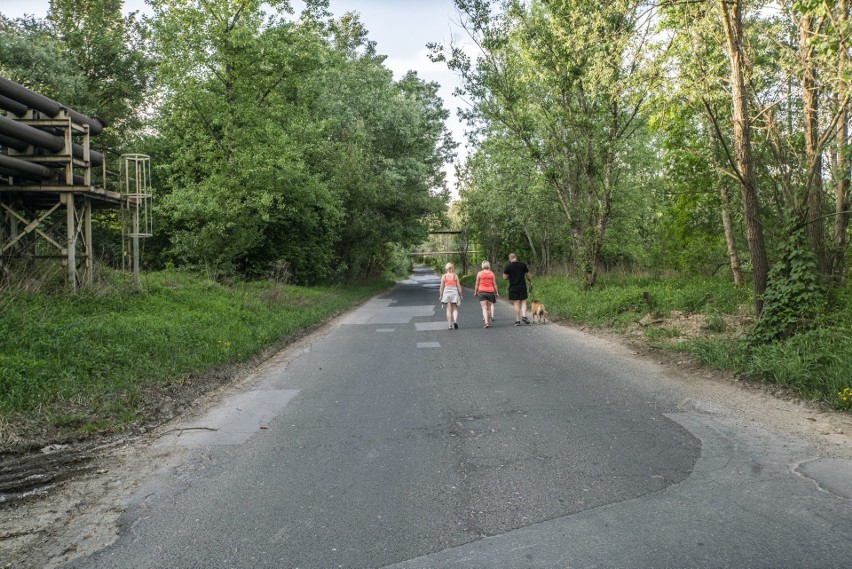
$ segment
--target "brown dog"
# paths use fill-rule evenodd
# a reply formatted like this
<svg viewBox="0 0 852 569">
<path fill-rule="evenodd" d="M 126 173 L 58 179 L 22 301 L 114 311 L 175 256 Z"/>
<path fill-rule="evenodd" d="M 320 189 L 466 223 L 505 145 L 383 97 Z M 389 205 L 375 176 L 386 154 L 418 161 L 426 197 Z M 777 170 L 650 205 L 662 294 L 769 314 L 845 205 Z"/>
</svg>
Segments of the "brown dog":
<svg viewBox="0 0 852 569">
<path fill-rule="evenodd" d="M 546 317 L 547 313 L 545 307 L 543 303 L 537 300 L 533 300 L 531 303 L 531 311 L 533 319 L 533 322 L 540 323 L 544 323 L 547 321 Z"/>
</svg>

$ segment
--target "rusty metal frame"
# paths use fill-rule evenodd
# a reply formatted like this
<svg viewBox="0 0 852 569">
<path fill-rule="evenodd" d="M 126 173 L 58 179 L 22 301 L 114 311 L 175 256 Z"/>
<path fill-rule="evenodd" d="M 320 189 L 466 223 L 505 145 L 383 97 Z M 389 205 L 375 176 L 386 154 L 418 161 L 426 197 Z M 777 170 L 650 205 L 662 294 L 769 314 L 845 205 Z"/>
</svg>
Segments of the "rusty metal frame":
<svg viewBox="0 0 852 569">
<path fill-rule="evenodd" d="M 150 163 L 150 156 L 143 154 L 123 154 L 120 172 L 120 186 L 122 198 L 122 265 L 124 269 L 132 271 L 136 285 L 141 287 L 140 274 L 140 238 L 146 238 L 153 235 L 152 212 L 152 197 Z"/>
<path fill-rule="evenodd" d="M 72 289 L 91 286 L 93 278 L 92 199 L 85 196 L 78 196 L 71 192 L 63 192 L 56 197 L 57 201 L 44 209 L 36 208 L 34 215 L 3 201 L 3 193 L 0 193 L 0 210 L 5 214 L 2 220 L 3 229 L 0 233 L 0 237 L 7 236 L 0 241 L 0 264 L 4 257 L 53 258 L 61 259 L 67 271 L 67 279 Z M 51 255 L 38 253 L 39 243 L 45 244 L 57 254 Z M 64 207 L 64 214 L 54 215 Z"/>
<path fill-rule="evenodd" d="M 134 240 L 135 273 L 138 283 L 138 238 L 150 235 L 150 159 L 144 155 L 127 155 L 133 160 L 145 160 L 144 183 L 137 183 L 131 190 L 109 191 L 105 155 L 91 149 L 90 137 L 101 132 L 105 125 L 100 119 L 87 117 L 4 77 L 0 77 L 0 105 L 9 112 L 0 123 L 6 141 L 3 150 L 11 160 L 5 160 L 0 177 L 0 269 L 4 268 L 4 262 L 12 257 L 61 259 L 66 268 L 69 285 L 75 289 L 93 284 L 94 251 L 92 232 L 92 211 L 94 207 L 119 209 L 136 220 L 134 229 L 126 234 Z M 39 247 L 44 243 L 59 254 L 40 254 Z M 99 187 L 93 169 L 102 165 L 102 179 Z M 38 165 L 42 170 L 22 166 L 23 161 Z"/>
</svg>

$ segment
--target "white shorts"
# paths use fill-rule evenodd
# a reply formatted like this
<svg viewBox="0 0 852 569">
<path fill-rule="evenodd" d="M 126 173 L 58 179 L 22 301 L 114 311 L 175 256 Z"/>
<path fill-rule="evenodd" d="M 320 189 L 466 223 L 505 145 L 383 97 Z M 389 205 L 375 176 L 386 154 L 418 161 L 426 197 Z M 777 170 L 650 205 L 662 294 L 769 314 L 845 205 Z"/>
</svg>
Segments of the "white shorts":
<svg viewBox="0 0 852 569">
<path fill-rule="evenodd" d="M 445 304 L 453 303 L 458 304 L 459 300 L 459 295 L 458 291 L 456 287 L 445 287 L 442 297 L 441 302 Z"/>
</svg>

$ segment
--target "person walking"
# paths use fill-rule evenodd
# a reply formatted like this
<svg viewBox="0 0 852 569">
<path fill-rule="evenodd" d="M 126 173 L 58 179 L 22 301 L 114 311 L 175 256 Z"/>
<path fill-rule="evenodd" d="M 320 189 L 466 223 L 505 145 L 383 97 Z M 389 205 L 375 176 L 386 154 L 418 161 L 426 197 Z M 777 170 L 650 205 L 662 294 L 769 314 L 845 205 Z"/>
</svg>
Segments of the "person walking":
<svg viewBox="0 0 852 569">
<path fill-rule="evenodd" d="M 504 267 L 502 278 L 509 281 L 508 294 L 508 298 L 513 304 L 515 320 L 515 326 L 519 326 L 522 320 L 525 324 L 531 324 L 526 315 L 527 307 L 526 301 L 528 296 L 527 289 L 527 281 L 532 287 L 532 279 L 528 268 L 525 263 L 518 261 L 516 254 L 510 253 L 508 257 L 509 263 Z"/>
<path fill-rule="evenodd" d="M 485 260 L 481 265 L 482 270 L 478 272 L 476 279 L 474 290 L 474 295 L 479 297 L 483 315 L 484 328 L 490 328 L 493 317 L 493 306 L 500 292 L 497 289 L 495 276 L 491 269 L 489 261 Z"/>
<path fill-rule="evenodd" d="M 440 302 L 446 306 L 446 313 L 448 325 L 448 329 L 458 329 L 458 309 L 459 305 L 463 298 L 462 293 L 462 288 L 458 276 L 454 271 L 454 265 L 448 262 L 445 266 L 445 272 L 441 277 L 439 294 Z"/>
</svg>

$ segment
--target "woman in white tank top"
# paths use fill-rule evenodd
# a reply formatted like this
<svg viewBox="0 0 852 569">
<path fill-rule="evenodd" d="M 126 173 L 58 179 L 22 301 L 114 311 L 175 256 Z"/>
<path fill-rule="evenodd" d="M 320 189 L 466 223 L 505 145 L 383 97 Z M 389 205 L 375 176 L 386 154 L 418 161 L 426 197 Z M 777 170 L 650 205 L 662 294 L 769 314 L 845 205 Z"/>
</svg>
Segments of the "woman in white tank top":
<svg viewBox="0 0 852 569">
<path fill-rule="evenodd" d="M 439 292 L 440 302 L 446 306 L 446 313 L 448 325 L 448 329 L 457 329 L 458 309 L 459 305 L 462 300 L 462 288 L 458 276 L 454 271 L 454 265 L 448 262 L 445 266 L 445 272 L 441 278 L 440 288 Z"/>
</svg>

